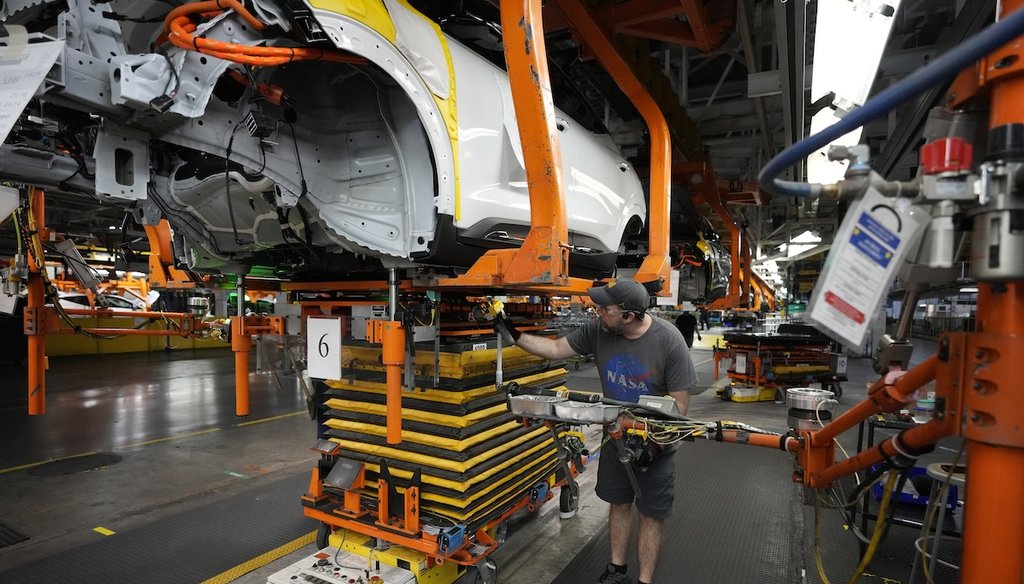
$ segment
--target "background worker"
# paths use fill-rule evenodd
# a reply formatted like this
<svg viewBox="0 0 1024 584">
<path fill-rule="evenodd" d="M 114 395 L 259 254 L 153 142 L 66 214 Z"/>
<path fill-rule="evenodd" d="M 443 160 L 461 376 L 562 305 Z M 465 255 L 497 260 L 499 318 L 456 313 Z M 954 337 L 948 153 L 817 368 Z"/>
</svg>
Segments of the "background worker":
<svg viewBox="0 0 1024 584">
<path fill-rule="evenodd" d="M 694 334 L 696 333 L 698 340 L 702 339 L 699 331 L 697 318 L 688 311 L 684 311 L 675 319 L 675 325 L 682 334 L 686 344 L 687 348 L 692 348 Z"/>
<path fill-rule="evenodd" d="M 598 318 L 558 339 L 519 333 L 502 312 L 495 321 L 495 328 L 505 339 L 536 355 L 550 359 L 562 359 L 578 354 L 594 354 L 605 397 L 636 403 L 642 394 L 674 396 L 681 414 L 687 411 L 690 389 L 695 385 L 697 378 L 686 344 L 677 330 L 669 322 L 645 314 L 650 305 L 650 296 L 642 284 L 627 278 L 618 278 L 606 286 L 590 288 L 588 294 L 597 307 Z M 603 446 L 599 461 L 596 494 L 610 504 L 609 515 L 610 564 L 597 581 L 603 584 L 628 584 L 633 581 L 627 576 L 628 547 L 632 530 L 634 501 L 640 516 L 638 538 L 639 584 L 651 584 L 663 539 L 665 520 L 671 515 L 674 498 L 674 449 L 666 449 L 641 471 L 634 468 L 642 496 L 637 500 L 630 484 L 625 465 L 620 462 L 615 444 L 610 441 Z"/>
</svg>

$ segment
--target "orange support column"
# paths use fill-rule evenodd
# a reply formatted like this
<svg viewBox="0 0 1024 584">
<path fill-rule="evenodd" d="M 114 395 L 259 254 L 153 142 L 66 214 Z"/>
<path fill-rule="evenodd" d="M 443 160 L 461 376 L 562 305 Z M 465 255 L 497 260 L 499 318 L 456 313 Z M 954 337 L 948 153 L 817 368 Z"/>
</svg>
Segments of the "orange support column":
<svg viewBox="0 0 1024 584">
<path fill-rule="evenodd" d="M 638 281 L 645 282 L 658 281 L 662 282 L 662 294 L 667 295 L 670 269 L 669 258 L 669 208 L 671 164 L 671 142 L 668 127 L 663 114 L 657 104 L 629 66 L 592 14 L 580 0 L 556 0 L 556 4 L 566 17 L 570 27 L 606 70 L 642 115 L 649 128 L 651 145 L 650 208 L 647 223 L 649 234 L 649 245 L 648 254 L 635 276 Z"/>
<path fill-rule="evenodd" d="M 42 278 L 38 271 L 30 268 L 27 299 L 27 305 L 24 311 L 24 331 L 27 337 L 28 379 L 28 415 L 40 415 L 45 414 L 45 381 L 46 359 L 45 350 L 46 346 L 45 329 L 42 321 L 45 316 L 44 307 L 44 294 Z"/>
<path fill-rule="evenodd" d="M 28 384 L 28 415 L 42 415 L 46 413 L 45 399 L 46 345 L 45 306 L 45 296 L 43 276 L 38 266 L 45 266 L 45 258 L 36 256 L 36 252 L 42 249 L 32 245 L 29 250 L 29 280 L 27 292 L 27 304 L 24 310 L 24 332 L 27 336 Z M 33 188 L 29 190 L 29 225 L 37 234 L 41 240 L 45 233 L 44 193 L 41 189 Z"/>
<path fill-rule="evenodd" d="M 252 346 L 252 339 L 246 330 L 245 323 L 245 317 L 234 315 L 231 319 L 231 347 L 235 357 L 235 382 L 236 416 L 249 416 L 249 356 Z M 239 302 L 244 303 L 244 296 L 240 295 Z"/>
<path fill-rule="evenodd" d="M 525 166 L 530 203 L 531 229 L 521 247 L 504 271 L 504 281 L 509 284 L 524 283 L 564 285 L 568 282 L 568 227 L 561 153 L 558 141 L 547 63 L 541 0 L 506 0 L 501 3 L 501 18 L 506 60 L 513 103 L 519 124 L 518 128 Z"/>
<path fill-rule="evenodd" d="M 401 427 L 402 370 L 405 359 L 405 330 L 399 321 L 376 321 L 375 324 L 381 328 L 382 350 L 382 361 L 386 368 L 386 432 L 388 444 L 400 444 L 402 440 Z"/>
<path fill-rule="evenodd" d="M 966 420 L 963 435 L 967 439 L 968 483 L 965 511 L 961 583 L 1019 582 L 1024 574 L 1024 462 L 1024 394 L 1020 390 L 1020 364 L 1024 358 L 1024 283 L 1014 282 L 1005 284 L 979 284 L 977 332 L 970 335 L 965 367 L 970 373 L 963 392 Z"/>
<path fill-rule="evenodd" d="M 962 435 L 967 439 L 968 479 L 963 540 L 961 583 L 1021 582 L 1024 578 L 1024 468 L 1024 393 L 1020 389 L 1020 364 L 1024 357 L 1024 282 L 1011 271 L 1016 278 L 1000 282 L 979 282 L 976 332 L 969 336 L 964 367 L 969 373 L 962 388 L 965 422 Z M 981 61 L 991 91 L 989 130 L 1024 123 L 1024 72 L 1019 62 L 1024 55 L 1024 37 L 1019 37 L 995 51 Z M 1024 8 L 1024 0 L 1004 0 L 997 5 L 1000 19 Z M 979 252 L 987 247 L 975 241 L 972 255 L 975 262 L 985 261 Z M 999 193 L 986 193 L 995 204 L 1001 200 Z M 1003 205 L 1007 218 L 1011 211 Z M 1016 253 L 1024 253 L 1018 246 Z"/>
</svg>

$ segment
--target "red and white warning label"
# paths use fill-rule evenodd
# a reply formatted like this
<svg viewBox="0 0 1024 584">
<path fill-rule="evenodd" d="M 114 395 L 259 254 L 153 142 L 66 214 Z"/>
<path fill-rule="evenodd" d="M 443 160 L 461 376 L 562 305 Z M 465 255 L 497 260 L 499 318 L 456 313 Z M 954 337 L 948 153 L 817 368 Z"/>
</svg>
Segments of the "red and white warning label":
<svg viewBox="0 0 1024 584">
<path fill-rule="evenodd" d="M 869 189 L 865 196 L 851 207 L 837 233 L 824 270 L 816 286 L 809 310 L 809 318 L 851 346 L 858 347 L 863 344 L 872 316 L 878 310 L 907 254 L 916 248 L 921 234 L 929 218 L 926 213 L 904 202 L 884 197 L 874 189 Z"/>
</svg>

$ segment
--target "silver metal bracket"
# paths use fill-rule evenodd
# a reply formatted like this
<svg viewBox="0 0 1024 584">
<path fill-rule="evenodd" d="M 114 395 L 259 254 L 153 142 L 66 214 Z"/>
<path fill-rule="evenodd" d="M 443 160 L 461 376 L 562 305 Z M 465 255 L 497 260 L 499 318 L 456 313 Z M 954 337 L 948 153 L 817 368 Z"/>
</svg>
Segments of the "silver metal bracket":
<svg viewBox="0 0 1024 584">
<path fill-rule="evenodd" d="M 133 201 L 146 198 L 149 181 L 149 152 L 148 135 L 111 124 L 106 122 L 98 133 L 94 153 L 96 168 L 96 195 L 112 199 Z"/>
</svg>

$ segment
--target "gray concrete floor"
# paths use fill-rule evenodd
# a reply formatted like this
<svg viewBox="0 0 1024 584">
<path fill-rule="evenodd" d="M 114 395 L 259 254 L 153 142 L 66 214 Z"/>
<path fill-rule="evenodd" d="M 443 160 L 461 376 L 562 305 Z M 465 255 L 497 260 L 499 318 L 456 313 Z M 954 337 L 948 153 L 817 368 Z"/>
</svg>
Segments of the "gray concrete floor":
<svg viewBox="0 0 1024 584">
<path fill-rule="evenodd" d="M 24 413 L 24 367 L 12 367 L 0 371 L 6 382 L 0 410 L 0 523 L 32 535 L 30 541 L 0 549 L 0 571 L 103 537 L 92 529 L 99 526 L 118 532 L 230 496 L 257 484 L 311 467 L 315 457 L 309 449 L 316 429 L 305 413 L 305 399 L 295 378 L 267 373 L 251 375 L 252 411 L 248 419 L 235 418 L 231 354 L 224 350 L 51 359 L 46 416 L 30 417 Z M 607 506 L 592 494 L 596 471 L 581 474 L 581 510 L 573 520 L 559 520 L 557 503 L 545 505 L 536 513 L 515 518 L 507 544 L 494 555 L 504 580 L 511 575 L 521 582 L 548 582 L 605 523 Z M 749 403 L 722 402 L 709 389 L 691 397 L 690 416 L 705 420 L 729 419 L 778 432 L 786 431 L 786 406 L 771 402 Z M 121 463 L 84 473 L 51 477 L 35 476 L 31 471 L 37 463 L 92 452 L 114 452 L 122 457 Z M 874 376 L 866 359 L 852 359 L 841 405 L 850 406 L 864 397 L 866 384 Z M 703 388 L 712 383 L 711 347 L 717 335 L 707 333 L 692 353 Z M 262 584 L 269 574 L 315 551 L 311 545 L 235 581 Z M 600 389 L 594 365 L 586 363 L 570 372 L 568 384 L 573 389 Z M 848 450 L 856 447 L 855 431 L 842 437 Z M 929 353 L 933 345 L 919 342 L 918 360 Z M 596 445 L 600 428 L 591 427 L 589 444 Z"/>
</svg>

